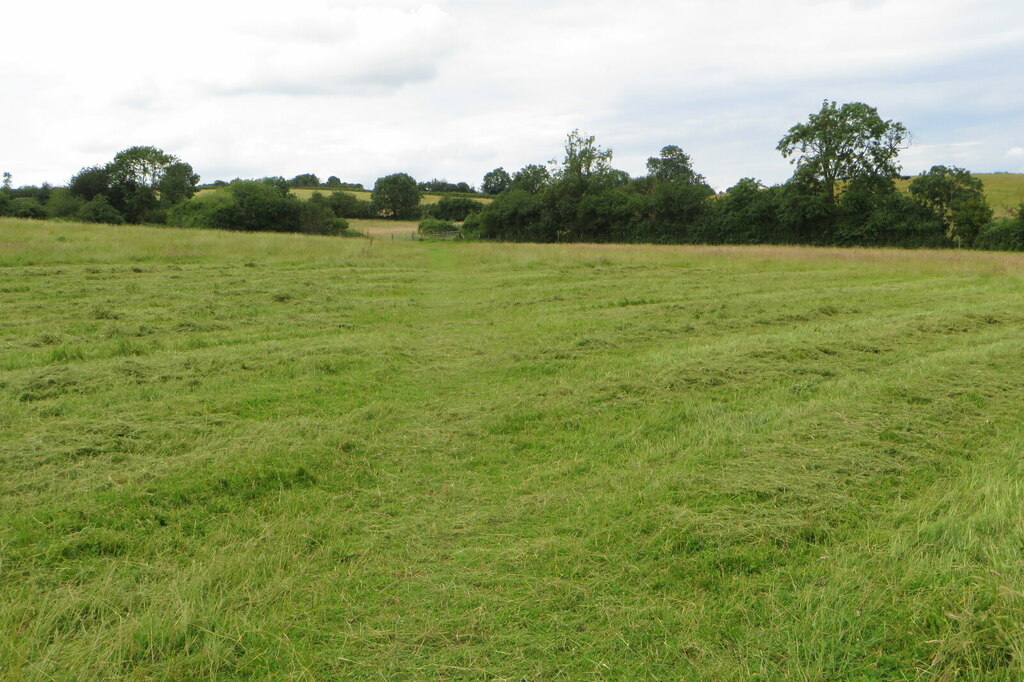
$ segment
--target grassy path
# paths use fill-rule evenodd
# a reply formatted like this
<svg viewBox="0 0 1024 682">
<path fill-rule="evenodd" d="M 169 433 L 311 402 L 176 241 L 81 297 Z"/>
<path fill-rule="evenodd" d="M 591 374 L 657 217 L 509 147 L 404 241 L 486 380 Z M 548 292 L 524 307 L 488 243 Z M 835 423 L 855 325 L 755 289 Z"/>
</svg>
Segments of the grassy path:
<svg viewBox="0 0 1024 682">
<path fill-rule="evenodd" d="M 359 678 L 546 679 L 1021 679 L 1024 484 L 1021 474 L 1024 257 L 994 254 L 757 248 L 551 247 L 355 240 L 0 221 L 0 662 L 3 679 Z"/>
</svg>

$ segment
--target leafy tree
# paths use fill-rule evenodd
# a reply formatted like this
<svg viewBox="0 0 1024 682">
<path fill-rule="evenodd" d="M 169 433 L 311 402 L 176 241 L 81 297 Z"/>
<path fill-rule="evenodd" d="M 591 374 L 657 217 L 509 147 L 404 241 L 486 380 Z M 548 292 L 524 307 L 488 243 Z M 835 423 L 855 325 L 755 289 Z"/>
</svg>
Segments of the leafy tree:
<svg viewBox="0 0 1024 682">
<path fill-rule="evenodd" d="M 583 185 L 589 184 L 592 180 L 607 176 L 612 169 L 610 164 L 612 157 L 612 151 L 603 149 L 596 144 L 594 136 L 583 136 L 578 129 L 574 129 L 567 137 L 565 144 L 565 157 L 556 172 L 556 179 L 569 181 Z"/>
<path fill-rule="evenodd" d="M 42 203 L 34 197 L 30 197 L 24 196 L 11 199 L 5 210 L 6 215 L 18 218 L 27 218 L 40 219 L 48 217 Z"/>
<path fill-rule="evenodd" d="M 525 166 L 514 174 L 508 189 L 513 189 L 528 192 L 538 192 L 551 181 L 551 174 L 546 166 L 535 164 L 530 164 Z"/>
<path fill-rule="evenodd" d="M 90 202 L 96 195 L 107 194 L 110 190 L 110 175 L 106 167 L 93 166 L 80 169 L 78 174 L 72 177 L 68 185 L 68 189 L 71 194 Z"/>
<path fill-rule="evenodd" d="M 328 178 L 324 184 L 325 187 L 329 187 L 334 188 L 341 187 L 342 183 L 340 179 L 336 176 L 328 176 Z"/>
<path fill-rule="evenodd" d="M 464 221 L 469 214 L 482 210 L 484 205 L 480 201 L 464 197 L 456 197 L 444 196 L 437 203 L 430 206 L 428 212 L 430 216 L 438 219 L 450 221 Z"/>
<path fill-rule="evenodd" d="M 376 212 L 381 215 L 397 219 L 410 214 L 418 205 L 421 197 L 421 193 L 414 178 L 405 173 L 397 173 L 378 178 L 372 191 L 371 200 Z"/>
<path fill-rule="evenodd" d="M 320 180 L 314 173 L 304 173 L 296 176 L 287 182 L 292 188 L 315 188 L 320 186 Z"/>
<path fill-rule="evenodd" d="M 834 101 L 825 100 L 820 111 L 810 116 L 807 122 L 794 125 L 778 144 L 777 148 L 786 159 L 795 155 L 791 162 L 797 165 L 797 170 L 821 182 L 822 191 L 831 205 L 836 202 L 836 185 L 838 180 L 875 176 L 892 179 L 898 176 L 900 167 L 897 162 L 897 156 L 907 135 L 906 129 L 901 123 L 881 119 L 875 108 L 860 102 L 847 103 L 840 106 Z"/>
<path fill-rule="evenodd" d="M 12 187 L 12 174 L 6 170 L 2 175 L 2 185 L 0 188 L 5 191 L 10 191 Z"/>
<path fill-rule="evenodd" d="M 158 184 L 161 202 L 165 204 L 175 204 L 192 197 L 196 192 L 201 177 L 194 172 L 190 164 L 183 162 L 175 162 L 165 168 L 163 175 Z"/>
<path fill-rule="evenodd" d="M 104 195 L 100 194 L 94 197 L 91 201 L 87 202 L 80 207 L 76 214 L 77 219 L 84 222 L 114 224 L 123 224 L 125 221 L 124 217 L 110 203 Z"/>
<path fill-rule="evenodd" d="M 512 179 L 511 175 L 502 167 L 498 167 L 484 175 L 480 190 L 486 194 L 496 195 L 509 189 Z"/>
<path fill-rule="evenodd" d="M 910 194 L 933 212 L 942 222 L 949 237 L 959 245 L 970 245 L 978 234 L 980 229 L 992 220 L 993 213 L 984 196 L 982 181 L 961 168 L 938 165 L 913 179 L 909 187 Z"/>
<path fill-rule="evenodd" d="M 149 146 L 134 146 L 117 153 L 107 169 L 110 175 L 112 185 L 120 185 L 150 188 L 155 188 L 163 176 L 167 167 L 177 162 L 177 158 L 155 147 Z"/>
<path fill-rule="evenodd" d="M 666 181 L 697 185 L 705 185 L 706 181 L 704 177 L 693 170 L 691 157 L 676 145 L 669 145 L 662 148 L 659 157 L 652 157 L 648 159 L 646 164 L 649 177 L 658 181 Z"/>
<path fill-rule="evenodd" d="M 72 195 L 67 188 L 55 188 L 51 193 L 50 197 L 45 206 L 48 216 L 52 218 L 69 218 L 75 216 L 79 210 L 85 203 L 82 198 Z"/>
</svg>

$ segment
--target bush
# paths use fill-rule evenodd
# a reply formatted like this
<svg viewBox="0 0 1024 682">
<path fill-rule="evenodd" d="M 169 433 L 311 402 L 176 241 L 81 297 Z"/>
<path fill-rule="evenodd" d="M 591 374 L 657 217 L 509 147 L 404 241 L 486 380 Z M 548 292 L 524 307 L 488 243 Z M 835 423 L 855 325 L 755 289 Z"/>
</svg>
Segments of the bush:
<svg viewBox="0 0 1024 682">
<path fill-rule="evenodd" d="M 420 221 L 418 230 L 421 234 L 428 235 L 434 235 L 441 234 L 458 230 L 457 226 L 452 222 L 431 217 L 427 217 Z"/>
<path fill-rule="evenodd" d="M 19 218 L 23 218 L 42 219 L 48 217 L 45 209 L 38 199 L 31 197 L 19 197 L 11 200 L 8 205 L 5 211 L 8 216 Z"/>
<path fill-rule="evenodd" d="M 340 235 L 347 231 L 349 224 L 344 218 L 337 217 L 325 202 L 307 201 L 302 204 L 299 216 L 299 232 L 309 234 L 332 235 Z"/>
<path fill-rule="evenodd" d="M 123 224 L 125 220 L 121 213 L 116 210 L 110 203 L 104 195 L 100 194 L 95 196 L 92 200 L 81 206 L 75 217 L 79 220 L 84 222 L 114 224 Z"/>
<path fill-rule="evenodd" d="M 1020 218 L 1004 218 L 992 220 L 982 227 L 977 236 L 974 244 L 975 248 L 985 250 L 1024 251 L 1024 213 Z"/>
<path fill-rule="evenodd" d="M 463 221 L 471 214 L 482 210 L 484 205 L 480 202 L 476 200 L 462 197 L 443 197 L 437 203 L 425 208 L 427 216 L 445 220 L 460 222 Z"/>
<path fill-rule="evenodd" d="M 86 202 L 82 198 L 72 195 L 68 189 L 64 188 L 57 188 L 52 191 L 50 198 L 45 207 L 48 216 L 52 218 L 69 218 L 74 217 Z"/>
<path fill-rule="evenodd" d="M 231 194 L 225 191 L 216 191 L 199 194 L 188 200 L 176 205 L 170 209 L 168 217 L 168 224 L 179 227 L 194 228 L 222 228 L 232 220 L 230 215 L 236 208 L 234 199 Z"/>
<path fill-rule="evenodd" d="M 335 191 L 324 195 L 318 192 L 313 194 L 310 201 L 325 202 L 336 216 L 340 218 L 357 219 L 368 219 L 375 216 L 371 202 L 360 199 L 346 191 Z"/>
</svg>

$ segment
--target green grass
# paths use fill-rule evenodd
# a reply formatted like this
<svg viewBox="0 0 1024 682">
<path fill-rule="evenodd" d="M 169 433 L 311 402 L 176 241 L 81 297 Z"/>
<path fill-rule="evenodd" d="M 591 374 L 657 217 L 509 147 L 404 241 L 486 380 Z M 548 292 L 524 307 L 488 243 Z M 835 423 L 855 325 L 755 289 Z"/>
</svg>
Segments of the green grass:
<svg viewBox="0 0 1024 682">
<path fill-rule="evenodd" d="M 0 230 L 0 678 L 13 680 L 200 679 L 509 679 L 1018 680 L 1024 676 L 1024 463 L 1020 406 L 1024 400 L 1024 255 L 956 252 L 742 248 L 550 246 L 368 240 L 3 220 Z"/>
</svg>

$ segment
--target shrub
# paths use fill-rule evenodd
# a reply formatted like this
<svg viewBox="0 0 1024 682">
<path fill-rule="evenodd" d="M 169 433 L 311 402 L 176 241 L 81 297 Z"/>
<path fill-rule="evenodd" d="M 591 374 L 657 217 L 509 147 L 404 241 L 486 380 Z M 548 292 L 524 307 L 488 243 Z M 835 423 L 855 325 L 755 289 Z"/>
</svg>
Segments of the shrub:
<svg viewBox="0 0 1024 682">
<path fill-rule="evenodd" d="M 981 228 L 975 240 L 974 246 L 979 249 L 986 250 L 1024 251 L 1024 216 L 1016 218 L 1004 218 L 992 220 Z"/>
<path fill-rule="evenodd" d="M 458 230 L 457 226 L 452 222 L 431 217 L 427 217 L 420 221 L 418 230 L 421 234 L 428 235 L 435 235 Z"/>
<path fill-rule="evenodd" d="M 470 214 L 481 211 L 484 205 L 480 202 L 472 199 L 461 197 L 443 197 L 436 204 L 426 207 L 425 211 L 428 216 L 444 220 L 455 221 L 459 222 L 464 221 Z"/>
<path fill-rule="evenodd" d="M 79 220 L 85 222 L 113 224 L 123 224 L 125 220 L 121 213 L 113 207 L 104 195 L 98 194 L 90 201 L 81 206 L 75 217 Z"/>
<path fill-rule="evenodd" d="M 46 210 L 37 198 L 31 197 L 19 197 L 11 200 L 6 209 L 6 214 L 12 217 L 23 218 L 41 219 L 47 217 Z"/>
<path fill-rule="evenodd" d="M 67 218 L 74 217 L 86 202 L 82 198 L 72 195 L 67 188 L 57 188 L 52 191 L 50 198 L 45 207 L 48 216 L 52 218 Z"/>
<path fill-rule="evenodd" d="M 367 219 L 374 217 L 374 213 L 371 202 L 360 199 L 346 191 L 336 191 L 326 194 L 314 193 L 310 201 L 324 201 L 338 218 Z"/>
<path fill-rule="evenodd" d="M 168 224 L 179 227 L 194 228 L 214 228 L 223 227 L 230 222 L 232 218 L 229 214 L 235 210 L 235 202 L 231 194 L 224 190 L 199 194 L 188 200 L 171 207 L 168 216 Z"/>
<path fill-rule="evenodd" d="M 343 218 L 337 217 L 325 202 L 312 200 L 303 203 L 299 214 L 298 231 L 306 234 L 339 235 L 345 232 L 348 228 L 348 222 Z"/>
</svg>

